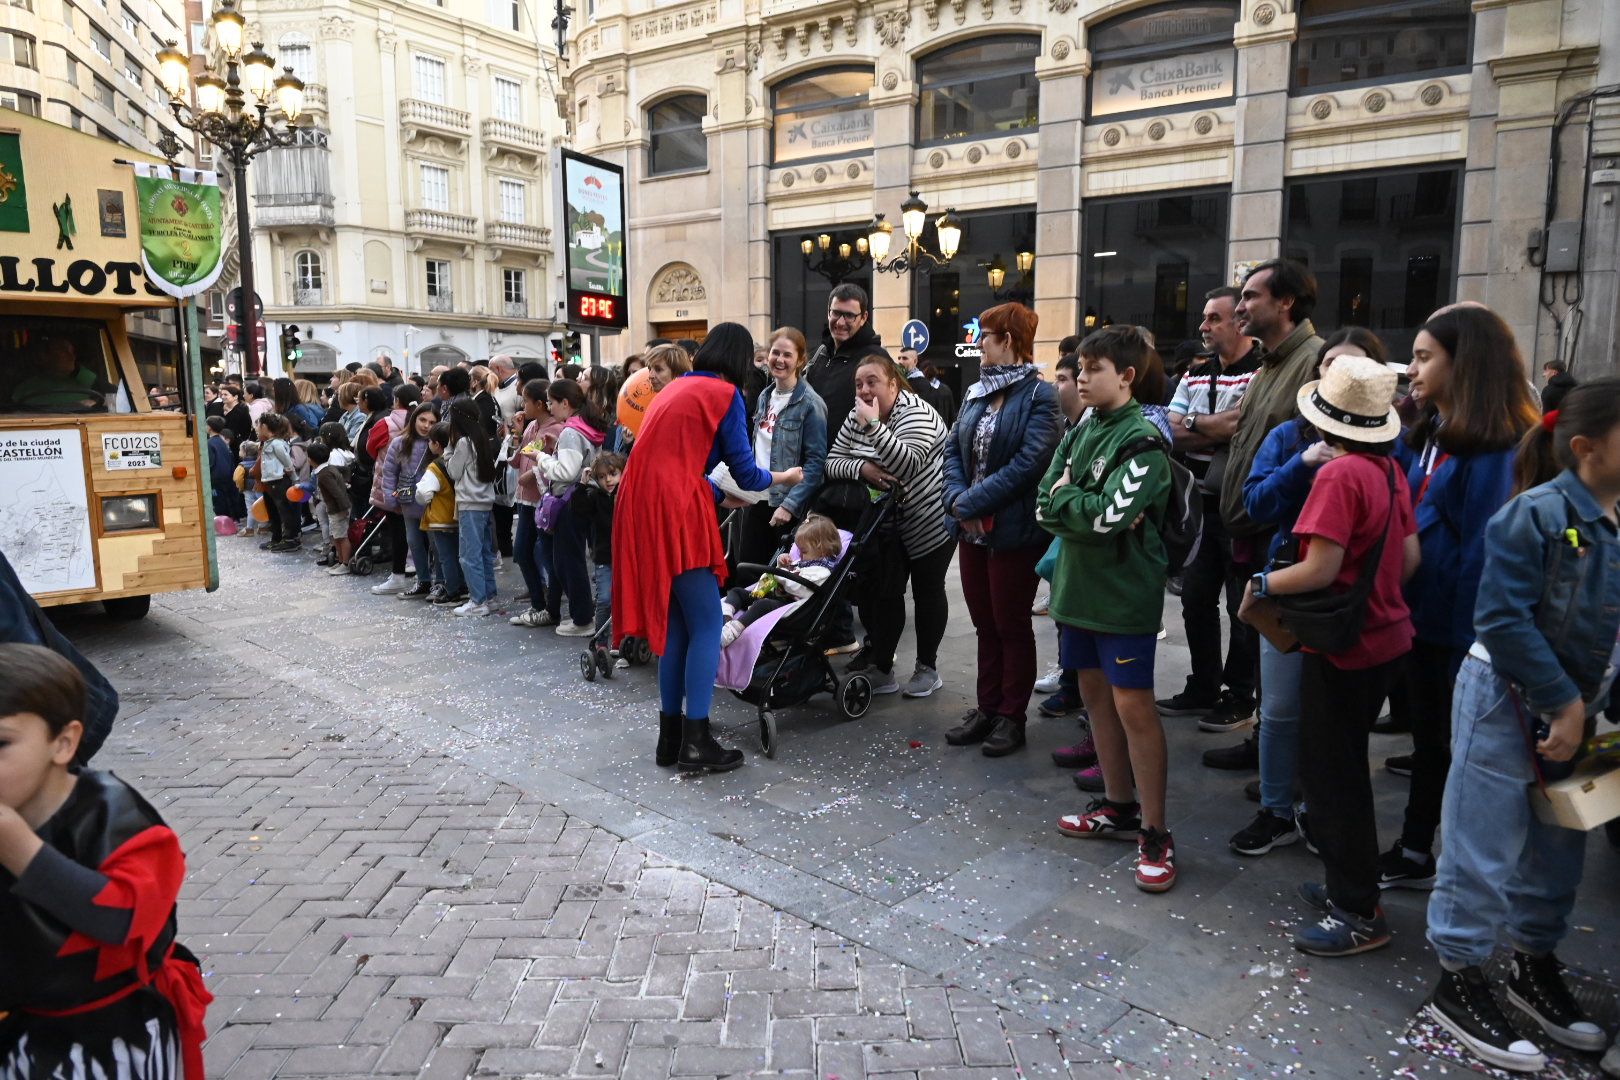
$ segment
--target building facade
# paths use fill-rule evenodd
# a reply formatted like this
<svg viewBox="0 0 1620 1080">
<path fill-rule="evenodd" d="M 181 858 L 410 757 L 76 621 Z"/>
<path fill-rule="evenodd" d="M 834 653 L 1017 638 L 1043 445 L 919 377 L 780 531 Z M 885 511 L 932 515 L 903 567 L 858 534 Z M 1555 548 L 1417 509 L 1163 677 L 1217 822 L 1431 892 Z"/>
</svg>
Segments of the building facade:
<svg viewBox="0 0 1620 1080">
<path fill-rule="evenodd" d="M 307 125 L 295 147 L 264 153 L 250 167 L 249 184 L 257 290 L 265 303 L 270 372 L 281 372 L 276 346 L 281 326 L 297 324 L 304 344 L 300 372 L 322 372 L 385 355 L 409 372 L 500 353 L 544 359 L 556 324 L 548 155 L 558 123 L 556 49 L 541 47 L 523 0 L 471 0 L 394 4 L 264 0 L 246 6 L 250 32 L 306 82 Z M 224 322 L 221 300 L 214 299 L 216 326 Z"/>
<path fill-rule="evenodd" d="M 1401 356 L 1429 312 L 1454 298 L 1486 301 L 1512 324 L 1527 355 L 1613 364 L 1615 214 L 1602 155 L 1620 153 L 1620 115 L 1580 96 L 1620 77 L 1620 7 L 1595 0 L 1202 0 L 1185 3 L 1088 0 L 694 0 L 593 0 L 574 30 L 566 106 L 576 147 L 625 165 L 630 213 L 630 331 L 607 347 L 622 356 L 653 336 L 695 336 L 719 321 L 744 321 L 758 336 L 785 322 L 819 335 L 832 283 L 853 280 L 873 294 L 876 329 L 892 347 L 908 317 L 929 323 L 931 359 L 953 365 L 981 310 L 1003 299 L 1031 302 L 1040 317 L 1038 356 L 1049 363 L 1062 336 L 1116 320 L 1150 326 L 1167 354 L 1192 347 L 1204 295 L 1258 260 L 1285 254 L 1308 264 L 1320 280 L 1317 326 L 1369 325 Z M 960 251 L 927 274 L 874 272 L 864 240 L 873 214 L 885 214 L 902 249 L 901 206 L 913 191 L 929 206 L 923 248 L 937 252 L 936 216 L 950 208 L 962 223 Z M 1584 240 L 1573 253 L 1558 246 L 1573 222 Z"/>
</svg>

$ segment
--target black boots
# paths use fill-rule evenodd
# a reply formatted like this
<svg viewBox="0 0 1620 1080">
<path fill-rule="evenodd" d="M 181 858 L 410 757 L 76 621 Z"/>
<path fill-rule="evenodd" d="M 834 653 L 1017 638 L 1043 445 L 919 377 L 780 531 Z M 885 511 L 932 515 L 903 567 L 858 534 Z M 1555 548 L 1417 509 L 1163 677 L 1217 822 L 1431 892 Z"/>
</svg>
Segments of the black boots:
<svg viewBox="0 0 1620 1080">
<path fill-rule="evenodd" d="M 683 717 L 677 713 L 673 715 L 660 713 L 660 727 L 655 756 L 655 763 L 662 768 L 677 764 L 681 746 Z"/>
<path fill-rule="evenodd" d="M 1519 1037 L 1498 1005 L 1489 982 L 1480 967 L 1470 966 L 1457 971 L 1442 971 L 1441 978 L 1426 1007 L 1429 1016 L 1458 1039 L 1470 1053 L 1489 1064 L 1505 1070 L 1520 1072 L 1535 1072 L 1545 1067 L 1546 1058 L 1535 1044 Z"/>
<path fill-rule="evenodd" d="M 1024 747 L 1026 719 L 1022 717 L 1003 716 L 995 718 L 996 726 L 992 733 L 986 738 L 981 747 L 982 755 L 989 757 L 999 757 L 1008 755 Z"/>
<path fill-rule="evenodd" d="M 974 709 L 965 714 L 960 724 L 947 731 L 945 737 L 948 744 L 954 746 L 963 746 L 983 742 L 995 727 L 997 722 L 995 717 L 988 716 L 978 709 Z"/>
<path fill-rule="evenodd" d="M 740 750 L 723 748 L 710 734 L 710 722 L 708 718 L 682 718 L 682 739 L 678 756 L 679 767 L 685 771 L 697 771 L 720 772 L 732 770 L 743 764 L 744 756 Z"/>
</svg>

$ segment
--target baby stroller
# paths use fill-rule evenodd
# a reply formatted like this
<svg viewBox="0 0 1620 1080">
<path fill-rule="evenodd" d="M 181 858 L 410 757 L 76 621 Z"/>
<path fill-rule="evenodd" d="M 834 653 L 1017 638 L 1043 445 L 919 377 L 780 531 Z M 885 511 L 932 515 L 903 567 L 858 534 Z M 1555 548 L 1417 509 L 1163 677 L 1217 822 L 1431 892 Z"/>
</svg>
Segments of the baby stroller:
<svg viewBox="0 0 1620 1080">
<path fill-rule="evenodd" d="M 894 511 L 897 489 L 869 506 L 826 581 L 819 586 L 779 567 L 743 563 L 737 569 L 748 574 L 770 573 L 807 587 L 812 595 L 770 628 L 746 688 L 733 690 L 737 697 L 757 707 L 762 751 L 774 759 L 778 740 L 774 709 L 799 705 L 821 692 L 831 693 L 841 715 L 848 721 L 865 716 L 872 702 L 872 682 L 867 674 L 859 672 L 841 675 L 835 671 L 824 650 L 835 642 L 828 637 L 837 603 L 851 591 L 862 552 L 874 543 L 899 541 L 884 534 L 884 525 Z"/>
<path fill-rule="evenodd" d="M 348 538 L 354 552 L 348 564 L 352 573 L 362 576 L 369 575 L 377 564 L 391 560 L 392 550 L 384 533 L 386 524 L 386 512 L 377 507 L 369 506 L 365 513 L 353 519 L 349 525 Z"/>
</svg>

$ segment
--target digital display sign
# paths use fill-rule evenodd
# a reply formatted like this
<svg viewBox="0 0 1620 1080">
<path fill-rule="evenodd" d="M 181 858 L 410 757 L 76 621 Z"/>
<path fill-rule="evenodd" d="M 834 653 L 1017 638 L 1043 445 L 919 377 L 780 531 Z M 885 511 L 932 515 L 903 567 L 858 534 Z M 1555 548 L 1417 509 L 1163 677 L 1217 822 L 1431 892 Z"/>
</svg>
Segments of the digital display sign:
<svg viewBox="0 0 1620 1080">
<path fill-rule="evenodd" d="M 559 162 L 567 298 L 568 323 L 577 325 L 622 328 L 627 327 L 627 255 L 623 169 L 609 162 L 565 149 L 559 151 Z"/>
</svg>

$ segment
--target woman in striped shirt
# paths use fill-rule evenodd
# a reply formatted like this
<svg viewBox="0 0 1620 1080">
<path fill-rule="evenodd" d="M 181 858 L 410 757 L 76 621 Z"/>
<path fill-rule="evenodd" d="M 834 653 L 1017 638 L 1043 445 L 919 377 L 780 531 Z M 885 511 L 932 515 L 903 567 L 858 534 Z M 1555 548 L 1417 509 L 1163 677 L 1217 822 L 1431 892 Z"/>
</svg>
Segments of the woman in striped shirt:
<svg viewBox="0 0 1620 1080">
<path fill-rule="evenodd" d="M 944 580 L 957 544 L 946 527 L 943 500 L 943 462 L 946 431 L 938 413 L 906 388 L 906 376 L 885 354 L 862 358 L 855 373 L 856 403 L 837 431 L 825 465 L 828 480 L 858 480 L 885 491 L 898 482 L 900 499 L 891 518 L 900 542 L 871 544 L 859 571 L 864 574 L 858 606 L 868 636 L 865 657 L 871 670 L 874 694 L 893 694 L 900 689 L 893 672 L 894 653 L 905 626 L 904 593 L 909 578 L 916 609 L 917 665 L 937 668 L 937 654 L 949 615 Z"/>
</svg>

